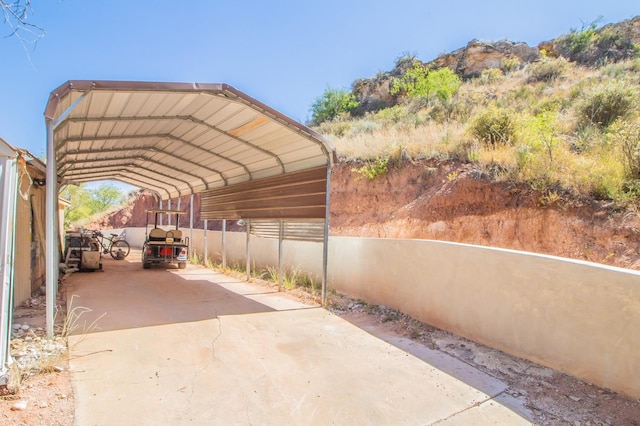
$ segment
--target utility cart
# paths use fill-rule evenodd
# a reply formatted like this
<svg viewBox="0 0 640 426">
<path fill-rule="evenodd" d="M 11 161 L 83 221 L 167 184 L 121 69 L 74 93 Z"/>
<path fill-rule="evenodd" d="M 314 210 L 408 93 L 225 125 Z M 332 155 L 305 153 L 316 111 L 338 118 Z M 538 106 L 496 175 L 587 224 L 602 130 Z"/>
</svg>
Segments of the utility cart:
<svg viewBox="0 0 640 426">
<path fill-rule="evenodd" d="M 142 252 L 142 265 L 144 269 L 148 269 L 153 265 L 162 265 L 177 264 L 179 269 L 185 269 L 187 264 L 189 253 L 189 237 L 183 237 L 182 232 L 179 228 L 179 217 L 187 213 L 179 210 L 159 209 L 148 209 L 145 231 L 145 241 Z M 167 227 L 168 229 L 160 228 L 161 219 L 175 218 L 175 224 Z M 168 219 L 165 223 L 170 223 Z"/>
</svg>

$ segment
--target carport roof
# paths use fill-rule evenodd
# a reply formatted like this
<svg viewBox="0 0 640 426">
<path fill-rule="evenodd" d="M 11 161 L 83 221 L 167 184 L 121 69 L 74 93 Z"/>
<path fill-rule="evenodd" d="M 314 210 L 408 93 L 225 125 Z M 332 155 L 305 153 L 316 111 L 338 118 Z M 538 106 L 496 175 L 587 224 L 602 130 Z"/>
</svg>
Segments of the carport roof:
<svg viewBox="0 0 640 426">
<path fill-rule="evenodd" d="M 163 200 L 256 179 L 323 166 L 330 166 L 335 160 L 335 150 L 328 141 L 310 129 L 230 86 L 222 84 L 105 81 L 74 80 L 66 82 L 51 93 L 45 112 L 45 119 L 51 123 L 58 176 L 65 182 L 78 183 L 111 179 L 156 191 Z"/>
</svg>

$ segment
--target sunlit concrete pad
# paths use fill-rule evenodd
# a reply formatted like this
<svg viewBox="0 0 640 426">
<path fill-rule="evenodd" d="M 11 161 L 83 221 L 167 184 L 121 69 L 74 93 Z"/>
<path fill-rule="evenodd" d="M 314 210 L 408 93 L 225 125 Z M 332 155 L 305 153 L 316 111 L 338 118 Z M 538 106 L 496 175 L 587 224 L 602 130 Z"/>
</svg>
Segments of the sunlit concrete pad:
<svg viewBox="0 0 640 426">
<path fill-rule="evenodd" d="M 446 419 L 452 423 L 457 415 L 469 416 L 466 410 L 488 400 L 489 396 L 448 375 L 407 353 L 374 337 L 320 308 L 301 310 L 225 316 L 209 320 L 106 332 L 71 337 L 71 366 L 76 393 L 76 419 L 79 424 L 427 424 Z M 500 424 L 529 424 L 503 406 L 494 403 L 489 409 L 478 410 L 479 418 L 500 420 Z"/>
<path fill-rule="evenodd" d="M 491 382 L 477 374 L 461 375 L 459 366 L 438 358 L 438 354 L 422 354 L 410 348 L 411 342 L 386 342 L 321 308 L 304 305 L 268 288 L 245 283 L 191 266 L 185 270 L 147 272 L 134 262 L 112 262 L 102 274 L 77 274 L 71 277 L 68 295 L 76 295 L 91 322 L 97 319 L 97 326 L 88 333 L 72 335 L 69 339 L 71 372 L 76 404 L 76 425 L 109 424 L 127 425 L 188 424 L 410 424 L 423 425 L 446 421 L 450 424 L 470 424 L 474 421 L 507 424 L 530 424 L 493 398 L 504 390 L 504 384 Z"/>
<path fill-rule="evenodd" d="M 439 426 L 457 426 L 459 425 L 470 426 L 509 425 L 524 424 L 532 424 L 527 422 L 523 423 L 523 419 L 512 411 L 506 409 L 496 401 L 491 400 L 476 406 L 472 407 L 460 413 L 457 413 L 438 423 Z"/>
</svg>

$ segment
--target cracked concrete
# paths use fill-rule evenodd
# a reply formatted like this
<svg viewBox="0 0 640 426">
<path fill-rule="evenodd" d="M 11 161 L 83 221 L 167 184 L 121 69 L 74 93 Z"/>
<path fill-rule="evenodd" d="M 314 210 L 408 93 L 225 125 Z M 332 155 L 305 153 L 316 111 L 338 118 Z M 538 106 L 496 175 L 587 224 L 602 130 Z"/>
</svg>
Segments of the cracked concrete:
<svg viewBox="0 0 640 426">
<path fill-rule="evenodd" d="M 319 307 L 305 305 L 281 293 L 192 266 L 184 270 L 143 270 L 140 264 L 130 259 L 105 263 L 105 273 L 72 275 L 67 290 L 77 296 L 76 303 L 90 308 L 86 319 L 106 313 L 95 332 L 70 337 L 70 366 L 76 401 L 76 424 L 136 424 L 413 424 L 530 424 L 522 407 L 509 406 L 505 393 L 506 385 L 446 355 L 409 341 L 384 341 Z"/>
</svg>

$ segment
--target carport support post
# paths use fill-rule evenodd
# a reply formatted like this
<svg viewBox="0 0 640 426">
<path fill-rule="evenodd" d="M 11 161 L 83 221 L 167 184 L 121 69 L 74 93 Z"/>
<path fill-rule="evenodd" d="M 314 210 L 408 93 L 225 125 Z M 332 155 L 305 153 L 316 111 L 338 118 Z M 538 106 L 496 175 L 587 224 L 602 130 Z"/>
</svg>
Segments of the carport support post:
<svg viewBox="0 0 640 426">
<path fill-rule="evenodd" d="M 327 301 L 327 287 L 328 265 L 328 251 L 329 229 L 330 207 L 330 192 L 331 170 L 331 166 L 327 167 L 326 192 L 326 200 L 325 223 L 324 230 L 323 253 L 323 266 L 322 289 L 322 302 L 326 307 Z"/>
<path fill-rule="evenodd" d="M 168 214 L 167 217 L 167 225 L 170 226 L 171 226 L 171 214 Z M 170 198 L 167 203 L 169 211 L 170 210 L 171 210 L 172 205 L 171 200 Z"/>
<path fill-rule="evenodd" d="M 226 219 L 223 219 L 222 222 L 222 268 L 225 269 L 227 268 L 226 247 Z"/>
<path fill-rule="evenodd" d="M 159 216 L 159 225 L 162 226 L 163 224 L 163 216 L 161 213 Z M 159 209 L 163 209 L 163 201 L 164 200 L 160 199 L 159 204 Z"/>
<path fill-rule="evenodd" d="M 179 211 L 181 211 L 181 200 L 179 197 L 177 200 L 177 205 L 176 209 Z M 179 218 L 177 215 L 176 220 L 176 227 L 179 226 Z M 182 226 L 184 226 L 183 224 Z"/>
<path fill-rule="evenodd" d="M 250 222 L 248 219 L 246 222 L 246 267 L 247 281 L 249 282 L 251 277 L 250 274 Z"/>
<path fill-rule="evenodd" d="M 206 219 L 204 220 L 203 241 L 204 246 L 203 249 L 203 261 L 205 266 L 207 265 L 208 255 L 207 233 L 208 225 L 208 220 Z"/>
<path fill-rule="evenodd" d="M 192 246 L 193 244 L 193 206 L 194 196 L 192 193 L 190 196 L 190 228 L 189 245 Z M 190 257 L 193 253 L 189 253 Z"/>
<path fill-rule="evenodd" d="M 45 198 L 46 204 L 45 208 L 46 216 L 45 244 L 46 300 L 46 330 L 48 338 L 54 338 L 54 310 L 58 288 L 58 264 L 60 251 L 59 247 L 58 216 L 59 212 L 58 195 L 57 164 L 55 154 L 54 137 L 54 130 L 84 98 L 88 91 L 80 95 L 54 122 L 54 116 L 48 116 L 45 110 L 45 116 L 47 151 Z"/>
<path fill-rule="evenodd" d="M 283 278 L 283 268 L 282 251 L 283 241 L 284 225 L 284 221 L 280 219 L 279 224 L 279 232 L 278 255 L 278 291 L 280 292 L 282 288 Z"/>
<path fill-rule="evenodd" d="M 45 189 L 46 193 L 46 215 L 47 219 L 45 238 L 46 256 L 45 254 L 46 270 L 46 333 L 49 338 L 53 338 L 54 334 L 54 309 L 56 300 L 58 277 L 58 238 L 57 234 L 58 218 L 57 169 L 53 136 L 54 126 L 51 119 L 46 118 L 47 144 L 46 183 Z"/>
</svg>

